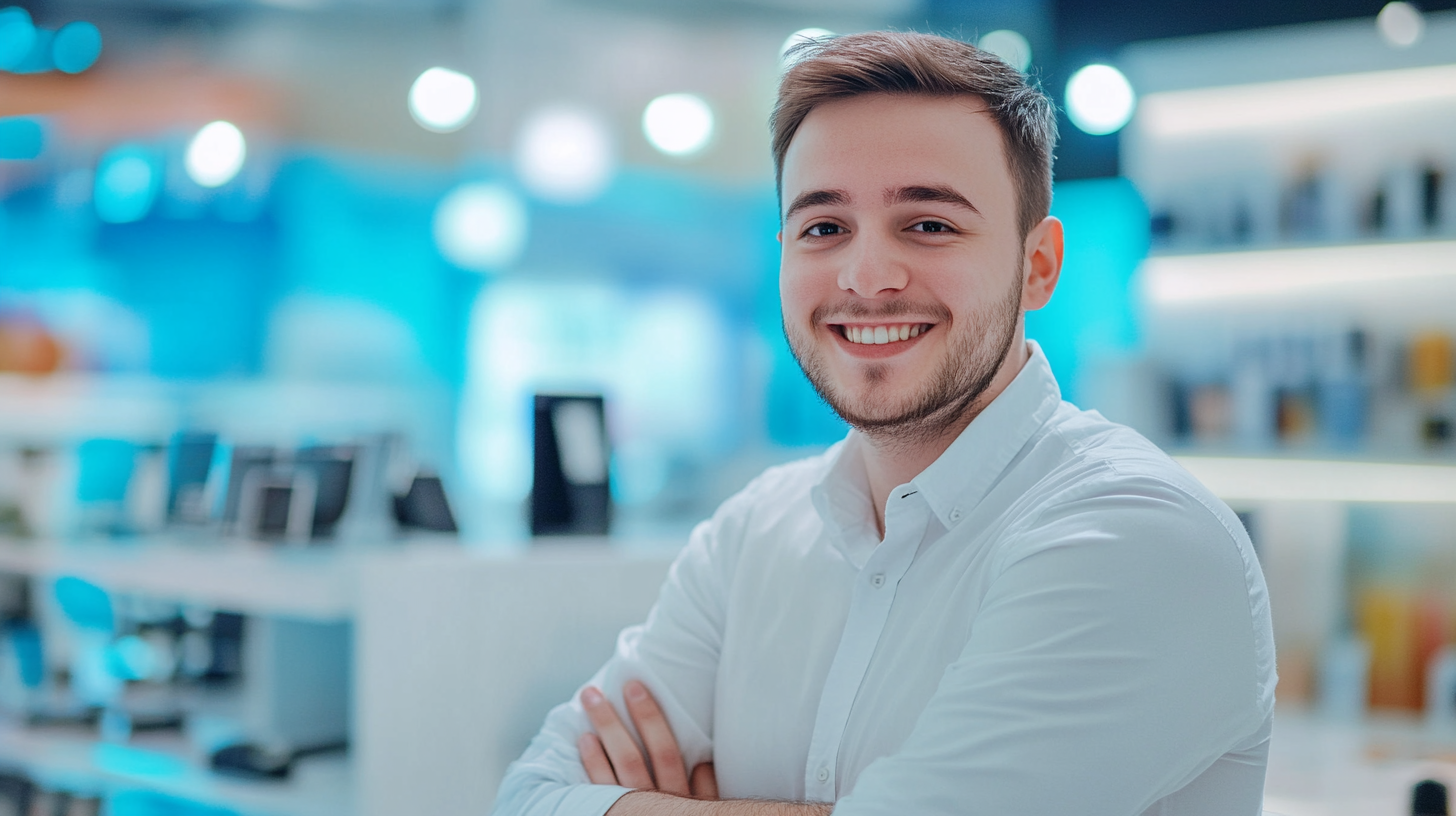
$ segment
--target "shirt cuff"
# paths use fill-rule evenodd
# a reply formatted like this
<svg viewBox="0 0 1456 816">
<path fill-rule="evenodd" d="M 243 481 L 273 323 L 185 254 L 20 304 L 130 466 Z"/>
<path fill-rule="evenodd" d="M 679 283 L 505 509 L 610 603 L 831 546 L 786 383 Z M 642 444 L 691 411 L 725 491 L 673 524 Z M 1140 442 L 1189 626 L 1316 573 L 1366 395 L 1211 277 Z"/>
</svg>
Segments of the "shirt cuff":
<svg viewBox="0 0 1456 816">
<path fill-rule="evenodd" d="M 620 786 L 586 784 L 588 785 L 573 785 L 565 790 L 553 812 L 563 814 L 580 814 L 580 816 L 602 816 L 624 795 L 634 789 Z"/>
</svg>

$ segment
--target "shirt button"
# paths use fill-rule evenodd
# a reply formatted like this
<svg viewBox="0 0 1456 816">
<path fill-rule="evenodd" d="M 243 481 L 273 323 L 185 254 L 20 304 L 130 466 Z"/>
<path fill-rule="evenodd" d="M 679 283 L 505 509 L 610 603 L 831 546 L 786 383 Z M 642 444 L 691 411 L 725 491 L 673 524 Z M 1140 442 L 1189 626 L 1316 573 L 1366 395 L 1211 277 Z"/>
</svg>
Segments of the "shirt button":
<svg viewBox="0 0 1456 816">
<path fill-rule="evenodd" d="M 870 579 L 870 583 L 874 588 L 878 588 L 882 587 L 885 581 L 885 577 L 884 573 L 875 573 Z"/>
<path fill-rule="evenodd" d="M 957 521 L 961 518 L 962 514 L 960 510 L 957 508 L 950 511 L 949 517 L 952 522 Z"/>
<path fill-rule="evenodd" d="M 822 783 L 827 782 L 830 774 L 827 767 L 820 767 L 816 773 L 816 779 Z"/>
</svg>

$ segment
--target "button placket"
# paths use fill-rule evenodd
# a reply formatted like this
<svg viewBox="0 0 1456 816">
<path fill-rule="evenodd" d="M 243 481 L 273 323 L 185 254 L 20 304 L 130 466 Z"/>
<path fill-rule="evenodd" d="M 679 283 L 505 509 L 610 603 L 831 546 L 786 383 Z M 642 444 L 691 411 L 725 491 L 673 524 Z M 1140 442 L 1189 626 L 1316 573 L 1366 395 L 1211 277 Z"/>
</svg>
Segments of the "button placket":
<svg viewBox="0 0 1456 816">
<path fill-rule="evenodd" d="M 842 740 L 852 705 L 888 620 L 895 596 L 894 587 L 910 566 L 929 519 L 929 507 L 922 502 L 892 502 L 886 521 L 887 538 L 877 546 L 862 570 L 866 584 L 856 585 L 840 643 L 826 679 L 812 735 L 805 777 L 805 792 L 816 801 L 833 802 L 838 781 L 835 774 Z M 892 591 L 882 592 L 887 583 Z"/>
</svg>

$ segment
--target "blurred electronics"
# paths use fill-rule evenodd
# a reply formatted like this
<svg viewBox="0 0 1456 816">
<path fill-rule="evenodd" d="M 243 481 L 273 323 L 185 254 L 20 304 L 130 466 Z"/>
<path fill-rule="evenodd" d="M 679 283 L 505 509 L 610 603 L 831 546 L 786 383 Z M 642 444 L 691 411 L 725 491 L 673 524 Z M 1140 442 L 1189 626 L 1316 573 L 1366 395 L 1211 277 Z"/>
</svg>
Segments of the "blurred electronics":
<svg viewBox="0 0 1456 816">
<path fill-rule="evenodd" d="M 348 506 L 351 494 L 351 483 L 356 461 L 357 449 L 353 446 L 313 446 L 299 450 L 294 461 L 295 468 L 301 473 L 311 473 L 314 490 L 313 505 L 308 534 L 313 538 L 327 538 L 333 535 Z"/>
<path fill-rule="evenodd" d="M 289 777 L 297 760 L 314 755 L 347 749 L 347 742 L 337 742 L 297 748 L 270 747 L 251 743 L 234 744 L 218 749 L 210 756 L 209 765 L 217 772 L 242 778 L 283 780 Z"/>
<path fill-rule="evenodd" d="M 394 497 L 395 518 L 402 528 L 437 532 L 456 533 L 458 530 L 439 476 L 422 473 L 412 478 L 408 491 Z"/>
<path fill-rule="evenodd" d="M 27 777 L 14 773 L 0 773 L 0 816 L 31 816 L 33 800 L 36 792 L 34 783 Z"/>
<path fill-rule="evenodd" d="M 1412 789 L 1411 810 L 1412 816 L 1448 816 L 1448 791 L 1446 786 L 1440 782 L 1429 779 L 1417 783 Z"/>
<path fill-rule="evenodd" d="M 608 443 L 603 397 L 591 395 L 536 395 L 534 406 L 534 473 L 530 504 L 530 527 L 533 536 L 564 535 L 606 535 L 610 526 L 611 504 L 608 465 L 610 454 Z"/>
<path fill-rule="evenodd" d="M 242 776 L 286 778 L 295 760 L 305 755 L 344 748 L 348 738 L 351 689 L 350 679 L 352 627 L 348 622 L 320 622 L 270 617 L 248 618 L 243 661 L 245 668 L 240 689 L 240 740 L 216 748 L 210 757 L 213 768 Z"/>
<path fill-rule="evenodd" d="M 190 432 L 175 435 L 169 449 L 169 475 L 168 516 L 172 521 L 190 524 L 203 524 L 211 519 L 211 504 L 208 487 L 216 481 L 214 464 L 218 448 L 217 434 Z"/>
<path fill-rule="evenodd" d="M 246 537 L 264 540 L 282 540 L 293 543 L 306 543 L 312 536 L 318 489 L 317 475 L 313 471 L 288 465 L 275 465 L 249 470 L 241 484 L 237 525 L 240 533 Z"/>
</svg>

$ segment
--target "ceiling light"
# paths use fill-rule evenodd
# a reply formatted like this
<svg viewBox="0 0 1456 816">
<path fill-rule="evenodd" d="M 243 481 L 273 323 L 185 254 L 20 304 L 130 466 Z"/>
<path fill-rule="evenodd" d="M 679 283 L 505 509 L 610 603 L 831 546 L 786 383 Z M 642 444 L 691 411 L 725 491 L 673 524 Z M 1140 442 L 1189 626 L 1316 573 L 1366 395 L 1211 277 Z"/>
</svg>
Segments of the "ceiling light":
<svg viewBox="0 0 1456 816">
<path fill-rule="evenodd" d="M 478 98 L 475 82 L 467 75 L 441 67 L 433 67 L 423 72 L 414 82 L 408 96 L 409 111 L 416 122 L 426 129 L 438 133 L 448 133 L 459 129 L 469 122 L 476 111 Z"/>
<path fill-rule="evenodd" d="M 188 174 L 198 185 L 205 187 L 218 187 L 232 180 L 242 168 L 246 154 L 246 143 L 243 135 L 234 124 L 224 121 L 215 121 L 201 128 L 189 143 L 185 158 L 185 167 Z"/>
<path fill-rule="evenodd" d="M 482 272 L 510 266 L 518 259 L 525 246 L 528 232 L 527 208 L 514 193 L 498 185 L 479 183 L 468 183 L 455 188 L 441 202 L 435 212 L 433 228 L 435 240 L 443 256 L 456 266 Z"/>
<path fill-rule="evenodd" d="M 700 152 L 708 143 L 714 130 L 714 118 L 711 108 L 701 97 L 684 92 L 656 97 L 646 106 L 642 120 L 643 131 L 649 142 L 661 152 L 674 156 L 685 156 Z"/>
<path fill-rule="evenodd" d="M 516 169 L 522 182 L 532 194 L 551 202 L 566 204 L 584 203 L 599 195 L 609 182 L 613 169 L 612 143 L 606 128 L 599 118 L 585 111 L 567 107 L 554 107 L 540 110 L 525 121 L 518 138 L 515 159 Z"/>
<path fill-rule="evenodd" d="M 1411 3 L 1397 1 L 1386 4 L 1378 14 L 1376 20 L 1378 30 L 1387 43 L 1395 47 L 1402 48 L 1410 47 L 1420 40 L 1424 30 L 1424 18 L 1420 11 Z"/>
<path fill-rule="evenodd" d="M 1117 131 L 1129 121 L 1136 105 L 1136 98 L 1130 83 L 1116 68 L 1102 64 L 1093 64 L 1084 67 L 1072 75 L 1066 90 L 1066 104 L 1068 116 L 1078 128 L 1091 135 L 1105 135 Z"/>
<path fill-rule="evenodd" d="M 1013 30 L 1003 29 L 992 31 L 981 37 L 977 43 L 977 47 L 998 57 L 1015 69 L 1024 73 L 1030 67 L 1032 54 L 1031 46 L 1024 36 Z"/>
</svg>

